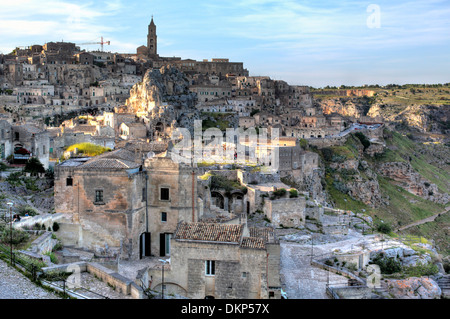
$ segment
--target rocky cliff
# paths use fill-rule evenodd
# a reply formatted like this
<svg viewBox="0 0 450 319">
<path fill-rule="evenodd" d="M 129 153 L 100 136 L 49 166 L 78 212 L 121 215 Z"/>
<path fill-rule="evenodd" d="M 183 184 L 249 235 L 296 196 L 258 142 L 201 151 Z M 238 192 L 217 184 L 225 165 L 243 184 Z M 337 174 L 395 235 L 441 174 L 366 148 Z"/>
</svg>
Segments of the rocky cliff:
<svg viewBox="0 0 450 319">
<path fill-rule="evenodd" d="M 126 102 L 126 107 L 123 112 L 135 113 L 147 118 L 149 122 L 149 130 L 153 131 L 157 129 L 165 132 L 167 137 L 170 137 L 171 132 L 177 127 L 186 127 L 193 131 L 194 124 L 194 120 L 200 119 L 200 115 L 198 111 L 195 107 L 197 97 L 195 93 L 189 92 L 189 83 L 185 75 L 177 69 L 172 67 L 162 67 L 164 68 L 148 70 L 143 79 L 143 81 L 134 85 L 130 92 L 130 97 Z"/>
</svg>

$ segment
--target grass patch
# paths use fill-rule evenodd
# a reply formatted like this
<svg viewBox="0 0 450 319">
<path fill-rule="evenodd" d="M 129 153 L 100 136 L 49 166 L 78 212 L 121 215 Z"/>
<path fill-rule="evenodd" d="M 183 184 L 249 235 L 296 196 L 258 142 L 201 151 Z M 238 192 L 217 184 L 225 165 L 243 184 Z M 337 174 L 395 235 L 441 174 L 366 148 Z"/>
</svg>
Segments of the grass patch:
<svg viewBox="0 0 450 319">
<path fill-rule="evenodd" d="M 378 176 L 378 179 L 381 191 L 384 196 L 389 196 L 389 205 L 384 209 L 380 209 L 377 214 L 382 218 L 390 221 L 394 225 L 398 225 L 399 220 L 404 225 L 429 217 L 443 210 L 444 206 L 424 199 L 408 192 L 402 188 L 393 184 L 391 179 L 384 177 Z"/>
<path fill-rule="evenodd" d="M 112 149 L 101 146 L 89 143 L 78 143 L 80 144 L 75 144 L 70 146 L 65 150 L 69 152 L 74 152 L 76 148 L 77 150 L 78 148 L 78 153 L 81 154 L 88 156 L 97 156 L 109 151 Z"/>
</svg>

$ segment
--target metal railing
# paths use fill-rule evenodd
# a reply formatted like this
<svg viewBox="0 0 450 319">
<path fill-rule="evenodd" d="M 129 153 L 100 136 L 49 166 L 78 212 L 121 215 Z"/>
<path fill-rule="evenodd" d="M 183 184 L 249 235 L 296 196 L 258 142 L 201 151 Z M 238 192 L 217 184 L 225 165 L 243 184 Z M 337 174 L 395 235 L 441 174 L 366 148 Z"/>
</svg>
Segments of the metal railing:
<svg viewBox="0 0 450 319">
<path fill-rule="evenodd" d="M 44 285 L 53 289 L 59 291 L 63 293 L 63 298 L 72 297 L 80 299 L 92 299 L 74 290 L 75 289 L 80 290 L 98 297 L 101 299 L 109 299 L 108 297 L 80 286 L 76 286 L 72 283 L 68 284 L 66 278 L 63 277 L 55 278 L 55 282 L 41 278 L 44 274 L 40 267 L 25 259 L 20 256 L 20 253 L 18 254 L 14 252 L 11 254 L 10 248 L 0 244 L 0 259 L 4 259 L 5 261 L 10 263 L 13 267 L 17 267 L 28 274 L 33 282 L 39 282 Z M 60 284 L 56 283 L 56 282 L 63 282 Z"/>
</svg>

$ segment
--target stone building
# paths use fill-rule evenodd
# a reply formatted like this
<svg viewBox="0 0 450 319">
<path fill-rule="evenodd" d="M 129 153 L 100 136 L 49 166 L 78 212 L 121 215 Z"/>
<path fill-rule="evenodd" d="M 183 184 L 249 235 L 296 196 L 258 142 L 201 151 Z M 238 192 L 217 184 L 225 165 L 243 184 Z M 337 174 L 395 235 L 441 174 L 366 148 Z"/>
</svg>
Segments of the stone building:
<svg viewBox="0 0 450 319">
<path fill-rule="evenodd" d="M 118 256 L 122 259 L 136 260 L 146 256 L 170 256 L 170 239 L 179 221 L 197 221 L 196 184 L 196 174 L 189 167 L 175 163 L 170 158 L 156 156 L 145 160 L 145 166 L 142 165 L 142 153 L 122 148 L 93 158 L 69 159 L 55 167 L 55 209 L 57 213 L 63 213 L 67 219 L 61 223 L 61 239 L 65 245 L 72 245 L 110 256 Z"/>
<path fill-rule="evenodd" d="M 41 129 L 37 126 L 28 124 L 18 125 L 12 126 L 12 134 L 14 154 L 14 159 L 19 160 L 26 161 L 30 157 L 37 157 L 46 170 L 49 168 L 49 160 L 50 140 L 49 133 L 45 130 Z M 19 153 L 16 151 L 26 149 L 29 153 L 27 155 Z"/>
<path fill-rule="evenodd" d="M 72 158 L 55 167 L 55 209 L 57 213 L 63 213 L 65 218 L 60 224 L 61 228 L 59 236 L 64 245 L 68 245 L 93 251 L 98 255 L 115 256 L 125 259 L 139 259 L 141 254 L 139 237 L 145 230 L 146 218 L 145 211 L 145 174 L 140 163 L 135 161 L 134 153 L 123 149 L 119 149 L 93 158 Z"/>
<path fill-rule="evenodd" d="M 5 160 L 8 156 L 12 154 L 12 130 L 11 125 L 8 121 L 2 120 L 0 120 L 0 158 L 1 160 Z"/>
<path fill-rule="evenodd" d="M 156 156 L 145 161 L 145 166 L 148 176 L 148 187 L 147 191 L 148 199 L 148 211 L 150 223 L 149 224 L 148 232 L 151 237 L 150 243 L 151 255 L 158 256 L 167 256 L 171 254 L 170 239 L 180 221 L 191 222 L 196 222 L 198 218 L 197 187 L 197 176 L 195 171 L 189 166 L 182 164 L 176 163 L 168 157 Z"/>
<path fill-rule="evenodd" d="M 141 123 L 122 123 L 119 128 L 120 134 L 121 139 L 129 140 L 142 139 L 147 137 L 147 130 L 145 125 Z"/>
<path fill-rule="evenodd" d="M 157 51 L 157 41 L 156 26 L 153 19 L 153 15 L 151 21 L 148 27 L 147 42 L 147 46 L 142 45 L 136 49 L 137 55 L 138 58 L 145 59 L 149 58 L 153 60 L 158 60 L 159 57 Z"/>
<path fill-rule="evenodd" d="M 212 298 L 221 299 L 259 299 L 280 298 L 281 294 L 280 273 L 280 245 L 271 228 L 248 228 L 246 224 L 236 224 L 230 225 L 214 223 L 202 223 L 180 222 L 171 240 L 172 250 L 170 263 L 166 269 L 164 283 L 166 292 L 175 294 L 194 299 Z M 153 268 L 148 270 L 149 287 L 154 290 L 161 290 L 161 269 Z"/>
</svg>

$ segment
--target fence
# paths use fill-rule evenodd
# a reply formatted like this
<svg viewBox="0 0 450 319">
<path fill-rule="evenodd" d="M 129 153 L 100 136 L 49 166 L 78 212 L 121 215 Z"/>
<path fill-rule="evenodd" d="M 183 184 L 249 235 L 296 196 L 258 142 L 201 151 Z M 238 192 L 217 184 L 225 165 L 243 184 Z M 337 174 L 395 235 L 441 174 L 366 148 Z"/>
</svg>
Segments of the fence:
<svg viewBox="0 0 450 319">
<path fill-rule="evenodd" d="M 68 288 L 69 286 L 66 278 L 62 277 L 55 277 L 56 282 L 47 280 L 40 278 L 43 274 L 40 267 L 32 262 L 23 258 L 18 254 L 14 252 L 11 253 L 11 248 L 0 244 L 0 258 L 8 262 L 14 267 L 19 268 L 29 276 L 33 282 L 40 283 L 45 286 L 49 287 L 60 292 L 62 292 L 63 298 L 73 297 L 79 299 L 94 299 L 88 296 L 88 295 L 102 299 L 109 299 L 109 298 L 80 286 L 76 286 L 72 283 L 68 283 L 74 288 Z M 84 294 L 74 290 L 75 289 L 80 290 L 84 292 Z"/>
</svg>

